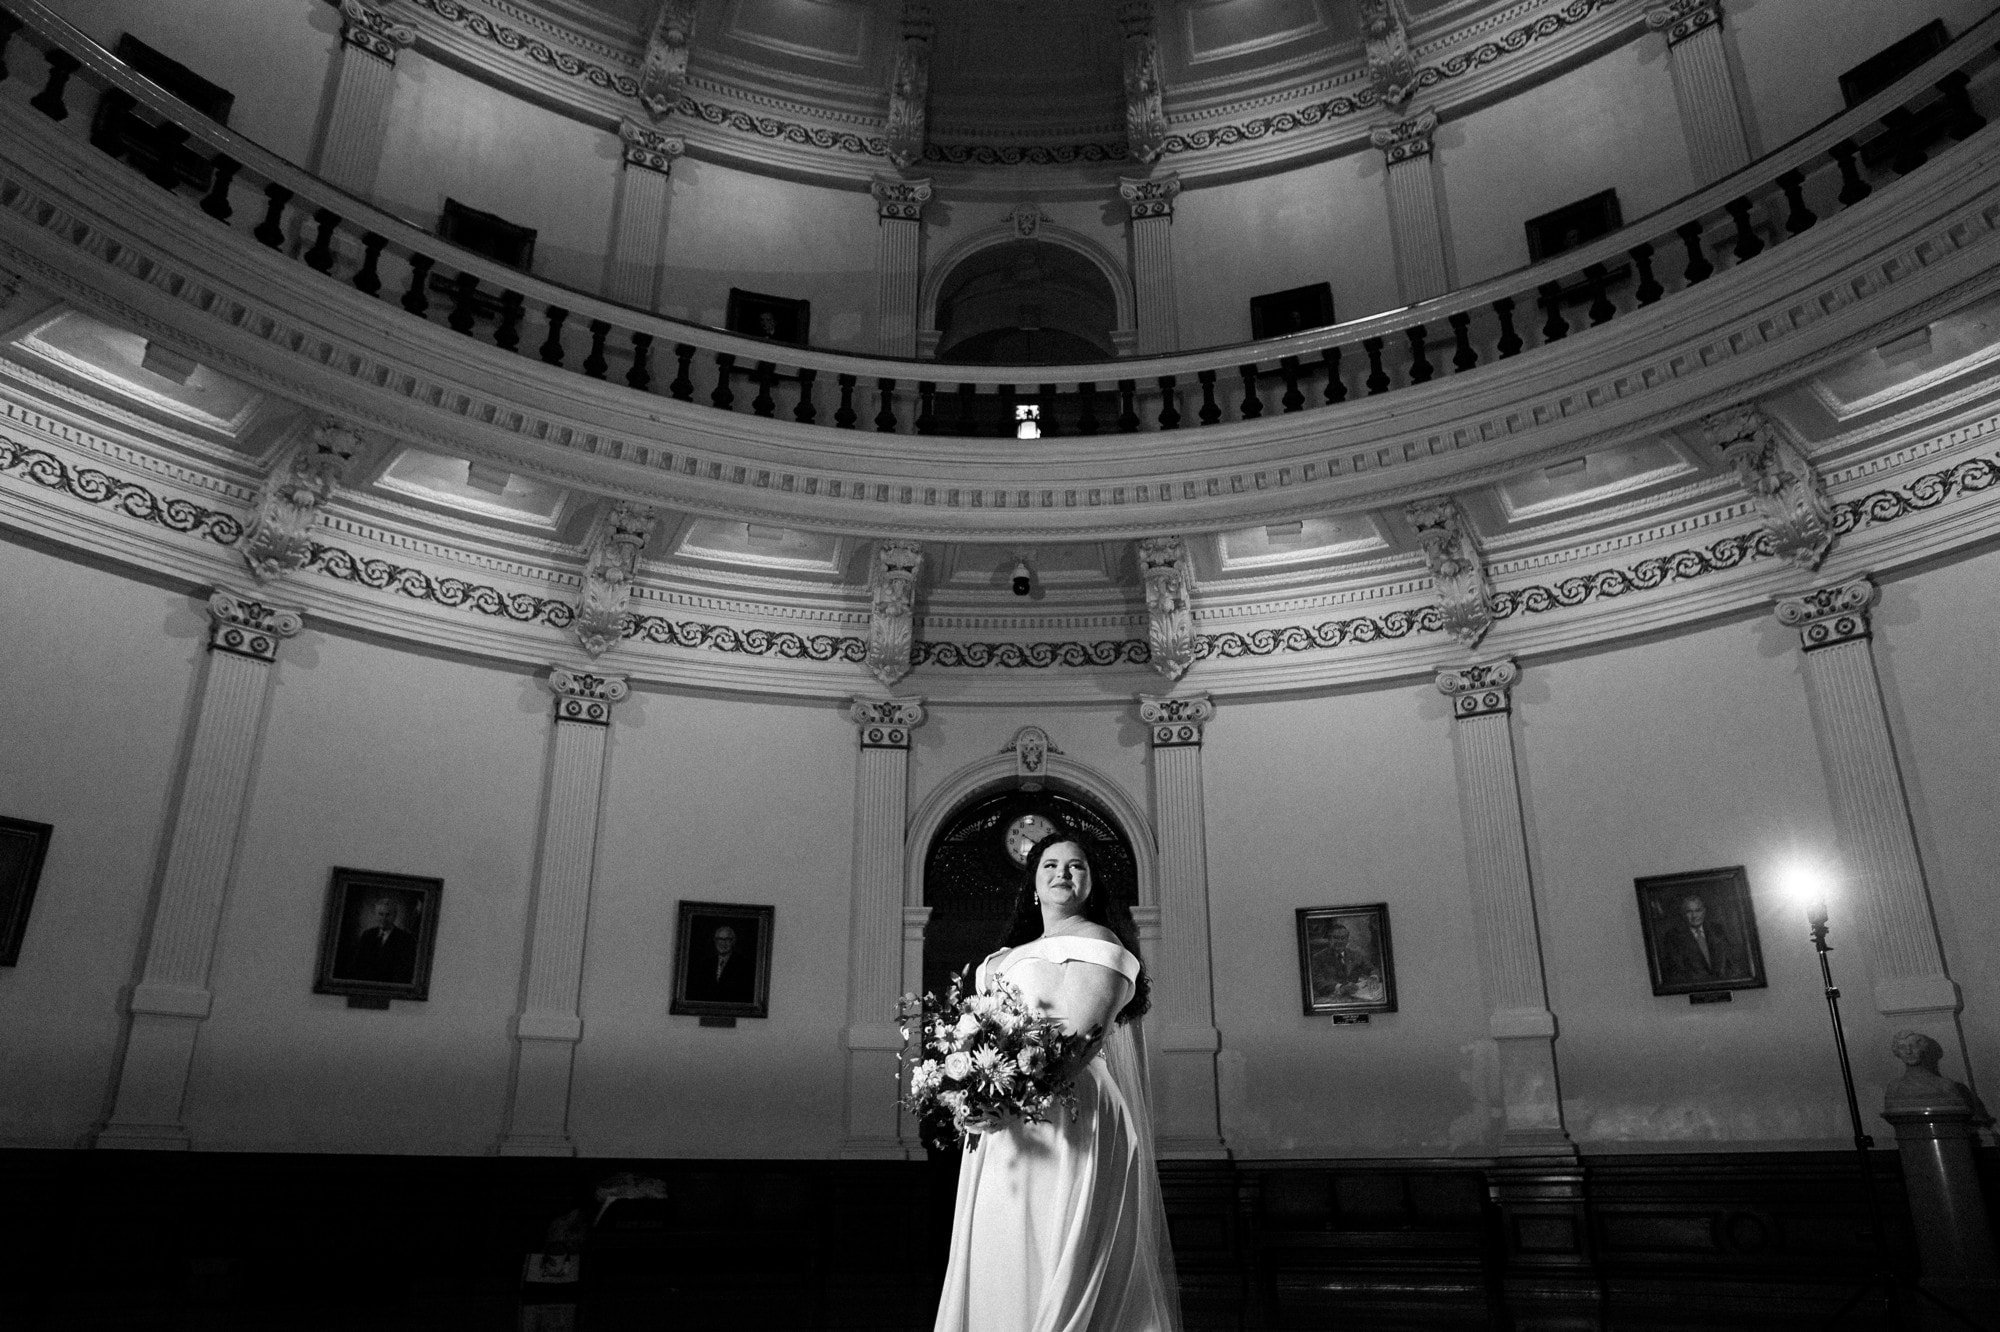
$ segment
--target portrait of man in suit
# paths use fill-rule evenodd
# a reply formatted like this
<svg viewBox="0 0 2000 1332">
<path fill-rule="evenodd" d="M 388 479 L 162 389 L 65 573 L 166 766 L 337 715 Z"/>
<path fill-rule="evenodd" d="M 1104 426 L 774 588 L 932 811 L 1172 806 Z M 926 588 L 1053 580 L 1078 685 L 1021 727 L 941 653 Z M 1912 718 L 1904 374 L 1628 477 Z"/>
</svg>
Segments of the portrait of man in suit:
<svg viewBox="0 0 2000 1332">
<path fill-rule="evenodd" d="M 1726 991 L 1766 985 L 1747 875 L 1740 866 L 1636 880 L 1655 995 L 1699 995 L 1698 1002 L 1717 999 Z"/>
<path fill-rule="evenodd" d="M 417 938 L 413 931 L 403 926 L 403 905 L 394 894 L 384 893 L 364 903 L 358 928 L 352 931 L 335 964 L 335 975 L 343 979 L 407 985 L 413 980 L 417 961 Z"/>
<path fill-rule="evenodd" d="M 1743 979 L 1748 975 L 1742 951 L 1723 924 L 1713 918 L 1702 895 L 1692 893 L 1682 896 L 1676 905 L 1679 918 L 1662 932 L 1659 941 L 1661 978 L 1669 984 Z"/>
<path fill-rule="evenodd" d="M 1303 1009 L 1306 1015 L 1351 1015 L 1395 1011 L 1396 1003 L 1386 903 L 1366 906 L 1298 909 L 1298 923 Z"/>
<path fill-rule="evenodd" d="M 682 902 L 676 938 L 675 979 L 669 1012 L 717 1018 L 760 1017 L 767 1016 L 771 950 L 772 907 Z"/>
<path fill-rule="evenodd" d="M 710 933 L 707 948 L 695 961 L 688 977 L 687 998 L 704 1001 L 747 1003 L 753 999 L 755 961 L 738 948 L 739 932 L 735 926 L 726 923 L 715 927 Z"/>
<path fill-rule="evenodd" d="M 348 995 L 351 1004 L 379 1007 L 394 999 L 417 1000 L 427 999 L 432 953 L 435 947 L 437 913 L 443 885 L 441 880 L 336 867 L 329 885 L 318 969 L 313 986 L 315 993 Z"/>
</svg>

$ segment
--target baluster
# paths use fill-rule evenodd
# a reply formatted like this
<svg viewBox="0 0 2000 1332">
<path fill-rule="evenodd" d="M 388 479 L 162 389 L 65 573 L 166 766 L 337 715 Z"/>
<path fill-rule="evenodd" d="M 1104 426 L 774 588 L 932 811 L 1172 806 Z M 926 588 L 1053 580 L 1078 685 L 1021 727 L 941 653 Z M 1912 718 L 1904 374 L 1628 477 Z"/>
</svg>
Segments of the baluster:
<svg viewBox="0 0 2000 1332">
<path fill-rule="evenodd" d="M 1299 386 L 1301 369 L 1298 356 L 1281 358 L 1280 367 L 1286 388 L 1281 400 L 1282 411 L 1288 414 L 1296 412 L 1303 408 L 1305 400 Z"/>
<path fill-rule="evenodd" d="M 1803 196 L 1804 173 L 1798 169 L 1781 174 L 1776 182 L 1784 194 L 1788 205 L 1788 212 L 1785 225 L 1788 234 L 1795 236 L 1811 228 L 1817 222 L 1817 215 L 1810 210 Z"/>
<path fill-rule="evenodd" d="M 713 354 L 717 372 L 716 384 L 710 395 L 711 405 L 722 410 L 731 410 L 734 399 L 732 386 L 734 355 L 730 353 L 718 353 Z"/>
<path fill-rule="evenodd" d="M 5 53 L 12 38 L 22 27 L 22 21 L 4 9 L 0 9 L 0 82 L 4 82 L 9 75 L 9 71 L 5 61 Z"/>
<path fill-rule="evenodd" d="M 878 378 L 878 411 L 873 421 L 878 433 L 895 433 L 897 425 L 893 395 L 897 381 L 892 378 Z"/>
<path fill-rule="evenodd" d="M 1501 359 L 1507 359 L 1518 353 L 1524 344 L 1514 325 L 1513 318 L 1515 303 L 1512 297 L 1503 297 L 1493 302 L 1492 307 L 1500 323 L 1501 335 L 1496 344 L 1496 349 Z"/>
<path fill-rule="evenodd" d="M 589 377 L 602 380 L 606 375 L 608 364 L 605 354 L 605 344 L 612 325 L 607 320 L 592 320 L 588 326 L 591 339 L 590 347 L 582 364 L 583 371 Z"/>
<path fill-rule="evenodd" d="M 1343 402 L 1349 393 L 1341 374 L 1341 351 L 1338 346 L 1325 348 L 1321 355 L 1326 368 L 1328 379 L 1323 394 L 1324 401 L 1330 405 Z"/>
<path fill-rule="evenodd" d="M 420 318 L 426 317 L 429 306 L 427 290 L 429 276 L 435 262 L 431 257 L 413 253 L 409 260 L 410 280 L 400 303 L 406 311 Z"/>
<path fill-rule="evenodd" d="M 1196 414 L 1199 422 L 1204 425 L 1216 424 L 1221 418 L 1222 413 L 1215 397 L 1215 387 L 1217 376 L 1215 370 L 1203 370 L 1198 372 L 1197 378 L 1203 395 L 1203 404 Z"/>
<path fill-rule="evenodd" d="M 999 385 L 998 392 L 1001 402 L 1001 434 L 1005 436 L 1017 434 L 1016 401 L 1015 385 L 1010 384 Z"/>
<path fill-rule="evenodd" d="M 914 425 L 916 434 L 927 436 L 933 434 L 936 426 L 935 413 L 936 385 L 934 381 L 920 381 L 918 385 L 918 397 L 919 401 L 918 414 Z"/>
<path fill-rule="evenodd" d="M 1364 382 L 1370 396 L 1377 395 L 1388 390 L 1392 383 L 1383 366 L 1382 357 L 1384 342 L 1378 337 L 1364 339 L 1362 345 L 1370 366 L 1370 373 Z"/>
<path fill-rule="evenodd" d="M 976 384 L 960 383 L 957 388 L 958 408 L 957 433 L 961 436 L 971 436 L 976 434 L 975 404 Z"/>
<path fill-rule="evenodd" d="M 795 420 L 801 423 L 810 424 L 817 420 L 817 408 L 815 398 L 817 371 L 812 368 L 800 368 L 797 372 L 799 391 L 798 400 L 793 413 Z"/>
<path fill-rule="evenodd" d="M 314 242 L 304 256 L 304 262 L 311 268 L 323 274 L 331 271 L 335 258 L 332 246 L 332 237 L 341 220 L 338 215 L 322 207 L 314 213 L 315 233 Z"/>
<path fill-rule="evenodd" d="M 1703 250 L 1701 238 L 1703 226 L 1699 220 L 1693 220 L 1676 229 L 1676 233 L 1682 241 L 1688 256 L 1688 263 L 1683 275 L 1687 285 L 1693 285 L 1705 280 L 1715 271 Z"/>
<path fill-rule="evenodd" d="M 546 309 L 547 332 L 544 341 L 538 349 L 539 359 L 548 364 L 559 367 L 563 364 L 565 352 L 562 340 L 562 331 L 569 313 L 566 309 L 550 305 Z"/>
<path fill-rule="evenodd" d="M 1665 292 L 1654 273 L 1653 266 L 1654 249 L 1650 243 L 1641 243 L 1628 252 L 1638 268 L 1640 280 L 1635 293 L 1637 304 L 1642 307 L 1657 302 Z"/>
<path fill-rule="evenodd" d="M 1553 281 L 1542 285 L 1537 289 L 1540 298 L 1539 302 L 1547 312 L 1548 317 L 1541 330 L 1543 344 L 1561 340 L 1566 337 L 1570 327 L 1562 314 L 1563 295 L 1560 282 Z"/>
<path fill-rule="evenodd" d="M 381 254 L 387 242 L 385 237 L 369 231 L 363 235 L 363 262 L 351 281 L 353 286 L 364 294 L 374 297 L 379 293 L 382 283 L 378 270 Z"/>
<path fill-rule="evenodd" d="M 1427 383 L 1433 376 L 1435 370 L 1427 356 L 1427 328 L 1420 324 L 1406 331 L 1411 357 L 1409 380 L 1412 385 Z"/>
<path fill-rule="evenodd" d="M 1733 222 L 1735 230 L 1733 252 L 1739 263 L 1754 257 L 1764 249 L 1764 243 L 1756 234 L 1750 219 L 1751 201 L 1746 197 L 1740 197 L 1724 205 Z"/>
<path fill-rule="evenodd" d="M 1587 311 L 1592 327 L 1608 322 L 1616 315 L 1616 307 L 1609 298 L 1606 290 L 1609 277 L 1608 271 L 1602 263 L 1585 266 L 1584 273 L 1592 299 Z"/>
<path fill-rule="evenodd" d="M 264 191 L 267 202 L 265 217 L 252 234 L 256 239 L 269 248 L 277 249 L 283 245 L 285 238 L 282 225 L 284 208 L 294 195 L 287 187 L 270 183 Z"/>
<path fill-rule="evenodd" d="M 1946 74 L 1934 85 L 1943 98 L 1943 106 L 1951 113 L 1946 132 L 1956 141 L 1961 141 L 1987 124 L 1986 118 L 1974 110 L 1967 93 L 1970 77 L 1963 68 Z"/>
<path fill-rule="evenodd" d="M 1037 391 L 1037 404 L 1039 410 L 1041 433 L 1043 437 L 1058 437 L 1062 432 L 1060 424 L 1056 418 L 1055 405 L 1056 386 L 1052 384 L 1039 384 Z"/>
<path fill-rule="evenodd" d="M 853 406 L 853 395 L 857 382 L 856 376 L 849 374 L 838 374 L 837 381 L 840 393 L 840 401 L 834 417 L 836 427 L 842 429 L 851 429 L 856 424 L 857 416 Z"/>
<path fill-rule="evenodd" d="M 1263 410 L 1263 404 L 1257 390 L 1258 368 L 1255 363 L 1239 366 L 1239 373 L 1244 389 L 1244 397 L 1240 407 L 1241 418 L 1246 420 L 1259 418 Z"/>
<path fill-rule="evenodd" d="M 1837 196 L 1838 202 L 1844 206 L 1852 206 L 1869 196 L 1873 188 L 1861 177 L 1857 162 L 1858 147 L 1851 138 L 1832 145 L 1829 151 L 1838 165 L 1842 181 L 1842 187 Z"/>
<path fill-rule="evenodd" d="M 500 298 L 500 318 L 494 334 L 495 345 L 511 353 L 517 350 L 520 340 L 520 326 L 525 314 L 525 298 L 521 293 L 510 290 L 503 292 Z"/>
<path fill-rule="evenodd" d="M 449 327 L 465 336 L 473 334 L 477 316 L 476 308 L 478 280 L 474 274 L 461 272 L 454 280 L 453 303 L 447 322 Z"/>
<path fill-rule="evenodd" d="M 753 415 L 769 418 L 775 415 L 775 401 L 773 390 L 775 383 L 775 364 L 769 361 L 759 361 L 753 374 L 759 389 L 752 402 Z"/>
<path fill-rule="evenodd" d="M 226 224 L 234 212 L 229 197 L 234 177 L 240 169 L 240 164 L 225 154 L 219 154 L 211 160 L 211 185 L 200 205 L 203 212 Z"/>
<path fill-rule="evenodd" d="M 1157 419 L 1159 427 L 1164 432 L 1178 427 L 1182 419 L 1179 411 L 1175 376 L 1160 376 L 1158 381 L 1161 392 L 1161 409 Z"/>
<path fill-rule="evenodd" d="M 1448 323 L 1452 330 L 1455 348 L 1452 361 L 1455 372 L 1463 372 L 1476 367 L 1480 359 L 1470 340 L 1470 312 L 1459 312 L 1448 316 Z"/>
<path fill-rule="evenodd" d="M 43 89 L 30 100 L 30 105 L 52 120 L 59 121 L 66 119 L 69 113 L 64 100 L 66 86 L 70 78 L 81 64 L 74 56 L 58 48 L 51 47 L 44 52 L 48 68 L 48 75 Z"/>
<path fill-rule="evenodd" d="M 1099 431 L 1099 421 L 1096 414 L 1097 386 L 1094 382 L 1083 382 L 1078 385 L 1080 399 L 1078 428 L 1080 434 L 1093 435 Z"/>
<path fill-rule="evenodd" d="M 1122 433 L 1132 433 L 1138 430 L 1140 422 L 1136 410 L 1136 384 L 1134 380 L 1124 379 L 1118 381 L 1120 398 L 1120 414 L 1117 420 L 1118 429 Z"/>
<path fill-rule="evenodd" d="M 632 361 L 625 377 L 626 386 L 642 392 L 648 391 L 651 381 L 650 358 L 653 335 L 635 331 L 631 335 Z"/>
<path fill-rule="evenodd" d="M 697 350 L 695 346 L 683 343 L 675 345 L 676 374 L 669 386 L 669 393 L 673 399 L 685 402 L 693 401 L 694 387 L 691 374 L 691 362 Z"/>
</svg>

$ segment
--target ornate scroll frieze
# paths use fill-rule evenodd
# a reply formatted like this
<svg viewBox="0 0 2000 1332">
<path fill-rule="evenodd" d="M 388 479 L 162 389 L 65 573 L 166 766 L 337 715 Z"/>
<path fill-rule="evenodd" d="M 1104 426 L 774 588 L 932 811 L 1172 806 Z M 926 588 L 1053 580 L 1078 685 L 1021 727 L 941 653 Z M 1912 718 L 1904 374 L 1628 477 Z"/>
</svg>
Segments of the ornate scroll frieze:
<svg viewBox="0 0 2000 1332">
<path fill-rule="evenodd" d="M 870 580 L 871 610 L 867 660 L 870 673 L 887 688 L 905 676 L 911 670 L 916 583 L 923 563 L 922 547 L 915 542 L 892 540 L 876 543 Z"/>
<path fill-rule="evenodd" d="M 593 535 L 586 558 L 582 604 L 573 627 L 579 644 L 593 657 L 600 655 L 623 639 L 629 618 L 628 605 L 639 562 L 657 520 L 657 511 L 648 506 L 621 501 L 613 505 Z"/>
<path fill-rule="evenodd" d="M 1405 508 L 1421 546 L 1440 602 L 1442 627 L 1468 649 L 1476 647 L 1495 618 L 1484 563 L 1462 509 L 1450 496 L 1414 501 Z"/>
<path fill-rule="evenodd" d="M 907 169 L 924 159 L 931 50 L 934 25 L 929 5 L 922 0 L 905 0 L 901 21 L 901 36 L 891 82 L 886 129 L 887 157 L 898 169 Z"/>
<path fill-rule="evenodd" d="M 1452 704 L 1454 717 L 1461 720 L 1490 715 L 1508 713 L 1511 709 L 1511 687 L 1519 680 L 1520 670 L 1513 658 L 1504 658 L 1468 667 L 1442 670 L 1436 675 L 1435 686 Z"/>
<path fill-rule="evenodd" d="M 1049 755 L 1064 752 L 1051 741 L 1046 731 L 1038 726 L 1031 725 L 1021 727 L 1001 752 L 1012 752 L 1016 757 L 1015 773 L 1017 785 L 1022 789 L 1031 791 L 1042 789 Z"/>
<path fill-rule="evenodd" d="M 553 718 L 554 722 L 604 726 L 609 725 L 611 706 L 626 698 L 630 692 L 626 677 L 606 675 L 552 664 L 547 683 L 554 697 Z"/>
<path fill-rule="evenodd" d="M 1128 205 L 1130 216 L 1135 221 L 1153 218 L 1172 218 L 1175 201 L 1181 189 L 1181 180 L 1178 172 L 1170 172 L 1155 178 L 1119 177 L 1119 192 Z"/>
<path fill-rule="evenodd" d="M 1705 419 L 1702 424 L 1706 440 L 1732 466 L 1763 520 L 1774 552 L 1808 570 L 1817 568 L 1835 540 L 1835 515 L 1823 481 L 1805 451 L 1788 437 L 1753 403 Z"/>
<path fill-rule="evenodd" d="M 876 699 L 852 698 L 848 704 L 848 716 L 858 729 L 858 741 L 862 749 L 909 749 L 912 731 L 923 724 L 926 716 L 922 698 Z"/>
<path fill-rule="evenodd" d="M 1418 77 L 1408 38 L 1409 17 L 1403 0 L 1363 0 L 1358 12 L 1369 84 L 1384 105 L 1394 107 L 1405 103 L 1418 87 Z"/>
<path fill-rule="evenodd" d="M 342 18 L 342 37 L 345 44 L 367 52 L 393 66 L 400 50 L 414 44 L 416 33 L 411 25 L 396 22 L 381 8 L 364 3 L 360 0 L 341 0 L 339 7 Z"/>
<path fill-rule="evenodd" d="M 1158 160 L 1166 147 L 1167 127 L 1164 111 L 1162 66 L 1152 0 L 1123 0 L 1117 15 L 1123 34 L 1123 69 L 1128 156 L 1149 166 Z"/>
<path fill-rule="evenodd" d="M 1191 607 L 1193 584 L 1191 565 L 1184 540 L 1177 536 L 1143 538 L 1136 546 L 1148 615 L 1148 632 L 1152 668 L 1171 679 L 1179 679 L 1190 667 L 1198 651 Z"/>
<path fill-rule="evenodd" d="M 1777 599 L 1774 612 L 1780 622 L 1799 631 L 1802 650 L 1809 652 L 1871 638 L 1868 610 L 1877 590 L 1871 578 L 1865 574 L 1846 582 L 1814 589 L 1796 597 Z"/>
<path fill-rule="evenodd" d="M 334 418 L 323 418 L 314 425 L 309 438 L 300 442 L 263 485 L 258 508 L 240 548 L 247 566 L 259 583 L 273 581 L 305 566 L 312 558 L 313 534 L 324 506 L 361 445 L 357 431 Z"/>
<path fill-rule="evenodd" d="M 1428 108 L 1412 116 L 1376 126 L 1370 132 L 1371 144 L 1385 153 L 1386 164 L 1391 166 L 1431 155 L 1435 130 L 1439 123 L 1435 108 Z"/>
<path fill-rule="evenodd" d="M 649 34 L 638 85 L 638 100 L 654 120 L 662 120 L 674 112 L 686 91 L 688 60 L 695 28 L 696 0 L 662 0 Z"/>
<path fill-rule="evenodd" d="M 1201 693 L 1181 696 L 1139 696 L 1140 716 L 1149 729 L 1151 743 L 1155 749 L 1200 746 L 1205 725 L 1215 714 L 1215 707 L 1209 695 Z"/>
<path fill-rule="evenodd" d="M 623 161 L 627 168 L 635 167 L 665 175 L 670 174 L 674 163 L 685 153 L 685 140 L 678 136 L 666 134 L 627 118 L 621 122 L 619 132 L 623 147 Z"/>
<path fill-rule="evenodd" d="M 208 648 L 268 663 L 274 662 L 281 642 L 299 633 L 303 629 L 304 613 L 302 608 L 274 606 L 245 595 L 216 588 L 210 595 L 208 607 L 211 620 Z"/>
<path fill-rule="evenodd" d="M 920 221 L 924 209 L 933 197 L 933 186 L 930 178 L 902 179 L 887 177 L 876 177 L 871 180 L 870 190 L 877 204 L 879 221 Z"/>
<path fill-rule="evenodd" d="M 1665 32 L 1669 46 L 1676 45 L 1703 30 L 1722 25 L 1722 0 L 1671 0 L 1667 3 L 1649 6 L 1644 11 L 1644 21 L 1649 29 Z"/>
</svg>

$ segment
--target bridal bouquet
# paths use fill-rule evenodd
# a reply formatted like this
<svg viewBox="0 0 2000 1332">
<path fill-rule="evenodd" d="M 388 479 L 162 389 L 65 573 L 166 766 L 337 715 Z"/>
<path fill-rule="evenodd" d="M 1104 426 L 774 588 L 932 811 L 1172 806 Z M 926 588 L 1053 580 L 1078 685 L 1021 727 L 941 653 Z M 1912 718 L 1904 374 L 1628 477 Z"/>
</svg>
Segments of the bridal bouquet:
<svg viewBox="0 0 2000 1332">
<path fill-rule="evenodd" d="M 1027 1122 L 1045 1122 L 1058 1102 L 1075 1111 L 1073 1079 L 1062 1074 L 1093 1037 L 1067 1033 L 1059 1019 L 1033 1014 L 1017 988 L 1001 980 L 989 993 L 965 993 L 966 971 L 954 977 L 942 1002 L 934 994 L 902 996 L 903 1039 L 911 1040 L 911 1022 L 917 1022 L 923 1048 L 909 1074 L 908 1094 L 903 1103 L 929 1127 L 949 1118 L 952 1132 L 940 1146 L 966 1135 L 967 1119 L 1008 1115 Z"/>
</svg>

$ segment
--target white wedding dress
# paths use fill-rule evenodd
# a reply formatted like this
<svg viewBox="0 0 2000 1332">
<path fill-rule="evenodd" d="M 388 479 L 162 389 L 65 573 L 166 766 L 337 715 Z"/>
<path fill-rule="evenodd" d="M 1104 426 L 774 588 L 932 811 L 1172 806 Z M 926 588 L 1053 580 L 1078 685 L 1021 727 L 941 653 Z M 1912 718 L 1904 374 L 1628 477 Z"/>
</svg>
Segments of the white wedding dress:
<svg viewBox="0 0 2000 1332">
<path fill-rule="evenodd" d="M 1046 1124 L 1017 1123 L 976 1137 L 963 1150 L 948 1267 L 935 1332 L 1178 1332 L 1180 1325 L 1170 1246 L 1158 1178 L 1142 1059 L 1131 1024 L 1116 1024 L 1076 1079 L 1077 1113 L 1057 1107 Z M 1117 943 L 1077 937 L 1043 937 L 1008 952 L 997 974 L 1005 976 L 1030 958 L 1056 964 L 1008 975 L 1032 1007 L 1045 1007 L 1054 992 L 1031 989 L 1032 982 L 1060 975 L 1060 966 L 1102 965 L 1124 976 L 1119 1008 L 1129 999 L 1140 968 L 1139 960 Z M 993 955 L 978 968 L 977 987 L 991 987 Z"/>
</svg>

